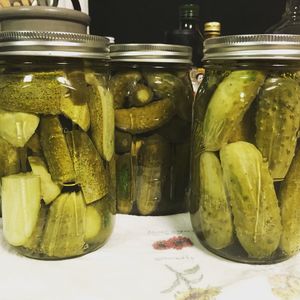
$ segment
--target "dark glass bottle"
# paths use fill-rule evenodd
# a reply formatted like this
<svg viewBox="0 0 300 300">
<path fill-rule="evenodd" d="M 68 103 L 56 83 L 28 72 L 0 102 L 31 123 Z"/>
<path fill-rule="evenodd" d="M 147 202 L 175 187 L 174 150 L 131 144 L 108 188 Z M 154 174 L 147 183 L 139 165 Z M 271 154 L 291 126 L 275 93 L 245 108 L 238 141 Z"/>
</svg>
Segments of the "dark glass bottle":
<svg viewBox="0 0 300 300">
<path fill-rule="evenodd" d="M 300 0 L 286 0 L 286 6 L 285 11 L 282 16 L 281 20 L 277 23 L 269 28 L 266 32 L 267 33 L 292 34 L 300 34 Z"/>
<path fill-rule="evenodd" d="M 179 28 L 166 32 L 166 42 L 172 44 L 177 44 L 189 46 L 193 48 L 193 64 L 198 67 L 201 66 L 201 60 L 203 56 L 203 37 L 201 33 L 200 26 L 200 16 L 199 5 L 195 4 L 184 4 L 179 7 Z"/>
</svg>

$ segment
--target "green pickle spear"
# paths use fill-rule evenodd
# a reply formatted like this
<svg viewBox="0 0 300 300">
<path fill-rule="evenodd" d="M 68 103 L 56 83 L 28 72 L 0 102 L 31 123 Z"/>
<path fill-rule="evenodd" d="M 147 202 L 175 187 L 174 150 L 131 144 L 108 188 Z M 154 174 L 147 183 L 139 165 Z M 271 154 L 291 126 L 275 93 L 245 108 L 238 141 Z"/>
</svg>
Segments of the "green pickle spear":
<svg viewBox="0 0 300 300">
<path fill-rule="evenodd" d="M 8 176 L 2 178 L 2 186 L 1 190 L 2 206 L 3 228 L 4 236 L 8 243 L 14 246 L 21 246 L 25 244 L 31 236 L 38 221 L 38 217 L 41 205 L 40 178 L 29 173 L 20 173 Z"/>
<path fill-rule="evenodd" d="M 175 105 L 169 97 L 165 99 L 153 102 L 144 107 L 124 109 L 116 109 L 115 114 L 115 119 L 116 127 L 121 130 L 134 134 L 142 133 L 157 129 L 167 123 L 175 114 Z"/>
<path fill-rule="evenodd" d="M 114 119 L 113 100 L 110 92 L 102 86 L 101 81 L 92 73 L 86 74 L 87 81 L 91 84 L 89 88 L 89 102 L 88 102 L 90 114 L 91 122 L 91 131 L 92 139 L 96 147 L 102 158 L 107 161 L 111 160 L 114 153 L 114 132 L 115 128 Z"/>
<path fill-rule="evenodd" d="M 74 182 L 76 177 L 72 159 L 70 154 L 62 127 L 58 118 L 59 117 L 50 116 L 41 118 L 40 135 L 40 140 L 45 158 L 46 158 L 47 164 L 49 168 L 49 171 L 53 180 L 61 184 L 72 182 Z"/>
<path fill-rule="evenodd" d="M 61 71 L 55 72 L 41 72 L 18 74 L 19 75 L 2 74 L 0 77 L 0 108 L 14 111 L 41 114 L 46 114 L 55 115 L 60 113 L 60 101 L 65 97 L 69 90 L 67 86 L 67 81 L 65 77 L 65 73 Z"/>
<path fill-rule="evenodd" d="M 300 151 L 298 147 L 296 154 L 294 158 L 287 174 L 285 178 L 280 187 L 279 198 L 281 205 L 281 211 L 283 230 L 280 245 L 281 250 L 287 255 L 290 256 L 297 254 L 300 249 L 300 208 L 299 203 L 300 185 L 299 181 L 300 163 Z"/>
<path fill-rule="evenodd" d="M 49 257 L 58 258 L 63 258 L 76 256 L 83 254 L 85 242 L 84 238 L 86 206 L 80 191 L 79 193 L 72 192 L 74 193 L 63 193 L 52 203 L 50 207 L 41 245 L 42 252 Z"/>
<path fill-rule="evenodd" d="M 300 87 L 296 80 L 289 78 L 279 78 L 268 78 L 265 83 L 259 96 L 258 103 L 258 108 L 256 118 L 256 144 L 258 148 L 262 153 L 264 159 L 268 161 L 270 171 L 274 179 L 283 179 L 287 173 L 294 156 L 296 145 L 300 119 Z"/>
<path fill-rule="evenodd" d="M 114 108 L 122 108 L 124 105 L 132 89 L 142 78 L 142 76 L 140 72 L 136 71 L 128 71 L 124 72 L 121 72 L 114 75 L 109 82 L 109 89 L 113 96 Z"/>
<path fill-rule="evenodd" d="M 0 177 L 6 176 L 18 173 L 20 170 L 20 166 L 19 157 L 17 149 L 5 140 L 1 138 L 0 139 Z"/>
<path fill-rule="evenodd" d="M 134 201 L 134 194 L 135 178 L 133 175 L 134 169 L 132 165 L 132 158 L 130 153 L 126 153 L 117 157 L 116 163 L 116 167 L 117 189 L 117 209 L 119 213 L 129 214 L 132 210 Z"/>
<path fill-rule="evenodd" d="M 139 151 L 138 160 L 138 166 L 136 184 L 136 198 L 138 211 L 142 215 L 148 215 L 153 214 L 162 200 L 167 201 L 164 197 L 168 197 L 171 192 L 166 189 L 169 185 L 170 163 L 171 151 L 170 144 L 165 139 L 158 135 L 154 135 L 144 139 L 143 143 Z"/>
<path fill-rule="evenodd" d="M 192 107 L 193 97 L 190 96 L 192 95 L 185 90 L 191 87 L 186 87 L 182 80 L 171 73 L 163 72 L 155 71 L 157 72 L 146 72 L 143 74 L 147 82 L 148 86 L 152 88 L 155 94 L 159 99 L 170 98 L 175 104 L 178 116 L 187 122 L 191 122 L 192 112 Z"/>
<path fill-rule="evenodd" d="M 105 169 L 104 164 L 100 156 L 92 142 L 89 137 L 85 132 L 78 130 L 74 130 L 71 132 L 67 133 L 66 137 L 73 161 L 76 175 L 76 181 L 81 187 L 85 200 L 87 204 L 91 203 L 100 199 L 107 195 L 109 191 L 108 173 Z"/>
<path fill-rule="evenodd" d="M 250 257 L 258 259 L 269 258 L 275 251 L 279 245 L 282 229 L 280 212 L 272 178 L 259 150 L 252 144 L 245 142 L 237 142 L 225 146 L 220 150 L 221 164 L 223 168 L 225 184 L 232 210 L 236 234 L 239 241 Z"/>
<path fill-rule="evenodd" d="M 265 79 L 265 75 L 263 72 L 252 70 L 242 70 L 240 71 L 233 71 L 219 84 L 212 97 L 208 105 L 203 124 L 203 148 L 207 151 L 216 151 L 226 144 L 232 135 L 233 131 L 242 120 L 249 107 L 256 97 Z"/>
<path fill-rule="evenodd" d="M 198 217 L 200 220 L 200 228 L 199 228 L 203 235 L 207 244 L 214 249 L 222 249 L 230 245 L 233 240 L 233 229 L 232 218 L 230 209 L 225 190 L 224 180 L 223 179 L 223 174 L 220 162 L 216 154 L 209 152 L 204 152 L 200 157 L 200 163 L 199 167 L 200 171 L 200 180 L 199 185 L 200 193 Z"/>
</svg>

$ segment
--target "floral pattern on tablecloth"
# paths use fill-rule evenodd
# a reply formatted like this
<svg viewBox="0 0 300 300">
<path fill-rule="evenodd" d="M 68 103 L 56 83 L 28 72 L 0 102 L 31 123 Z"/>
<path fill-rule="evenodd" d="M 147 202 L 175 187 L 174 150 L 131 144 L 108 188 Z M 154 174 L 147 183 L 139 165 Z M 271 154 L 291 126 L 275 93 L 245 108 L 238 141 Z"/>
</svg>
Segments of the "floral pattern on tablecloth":
<svg viewBox="0 0 300 300">
<path fill-rule="evenodd" d="M 270 286 L 271 284 L 272 293 L 281 300 L 291 300 L 300 299 L 300 274 L 286 273 L 288 274 L 277 274 L 270 277 L 269 278 Z"/>
<path fill-rule="evenodd" d="M 175 300 L 215 300 L 220 293 L 222 289 L 215 287 L 200 287 L 199 285 L 203 279 L 204 276 L 200 270 L 200 266 L 196 265 L 191 268 L 183 270 L 182 272 L 176 270 L 172 267 L 168 265 L 164 266 L 175 275 L 173 283 L 165 290 L 161 293 L 174 293 Z"/>
</svg>

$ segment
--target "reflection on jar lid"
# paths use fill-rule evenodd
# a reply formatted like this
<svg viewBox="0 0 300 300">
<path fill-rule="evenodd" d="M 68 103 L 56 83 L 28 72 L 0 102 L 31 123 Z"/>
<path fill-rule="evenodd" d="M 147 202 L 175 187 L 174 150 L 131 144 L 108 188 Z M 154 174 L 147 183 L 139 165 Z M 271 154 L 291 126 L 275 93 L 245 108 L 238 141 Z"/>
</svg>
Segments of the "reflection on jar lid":
<svg viewBox="0 0 300 300">
<path fill-rule="evenodd" d="M 282 60 L 292 60 L 300 58 L 300 35 L 262 34 L 256 34 L 254 35 L 239 35 L 225 36 L 207 39 L 204 43 L 204 56 L 203 61 L 242 60 L 259 60 L 263 59 Z"/>
</svg>

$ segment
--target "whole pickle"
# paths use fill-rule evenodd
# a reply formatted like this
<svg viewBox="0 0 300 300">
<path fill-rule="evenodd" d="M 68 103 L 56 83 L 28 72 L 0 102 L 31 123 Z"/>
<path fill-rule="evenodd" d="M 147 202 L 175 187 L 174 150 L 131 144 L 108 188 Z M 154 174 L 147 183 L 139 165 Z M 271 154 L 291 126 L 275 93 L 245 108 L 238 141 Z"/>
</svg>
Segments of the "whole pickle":
<svg viewBox="0 0 300 300">
<path fill-rule="evenodd" d="M 166 185 L 168 185 L 168 178 L 170 171 L 170 144 L 165 139 L 158 135 L 154 135 L 144 139 L 143 143 L 139 151 L 138 160 L 138 165 L 136 189 L 136 198 L 138 211 L 142 215 L 149 215 L 154 213 L 161 201 L 168 201 L 163 197 L 168 197 L 171 192 L 166 192 Z"/>
<path fill-rule="evenodd" d="M 6 176 L 19 173 L 20 169 L 19 155 L 18 154 L 17 148 L 14 147 L 4 139 L 0 138 L 0 177 Z"/>
<path fill-rule="evenodd" d="M 300 163 L 300 150 L 298 147 L 296 154 L 294 158 L 287 174 L 284 180 L 281 184 L 279 194 L 279 198 L 281 205 L 281 211 L 283 230 L 280 246 L 281 249 L 286 255 L 291 256 L 296 254 L 300 249 L 300 208 L 299 203 L 300 185 L 299 181 Z"/>
<path fill-rule="evenodd" d="M 73 161 L 76 175 L 76 181 L 81 187 L 85 200 L 87 204 L 91 203 L 100 199 L 107 195 L 109 191 L 109 179 L 102 160 L 95 147 L 89 137 L 85 132 L 77 130 L 73 130 L 72 132 L 67 133 L 66 137 Z"/>
<path fill-rule="evenodd" d="M 68 92 L 68 89 L 64 83 L 66 80 L 64 72 L 56 71 L 58 72 L 38 72 L 30 74 L 25 73 L 16 75 L 5 74 L 0 76 L 0 107 L 12 111 L 18 111 L 31 113 L 55 115 L 60 113 L 60 102 L 65 97 Z"/>
<path fill-rule="evenodd" d="M 142 133 L 154 130 L 164 125 L 174 116 L 175 112 L 175 107 L 173 101 L 169 98 L 153 102 L 146 106 L 138 108 L 120 109 L 115 109 L 115 117 L 116 127 L 122 130 L 133 134 Z"/>
<path fill-rule="evenodd" d="M 94 74 L 90 73 L 86 75 L 87 81 L 93 83 L 89 88 L 89 100 L 88 104 L 90 113 L 91 123 L 91 131 L 92 139 L 98 151 L 103 159 L 110 161 L 114 153 L 114 133 L 115 127 L 114 118 L 113 102 L 111 93 L 106 89 L 103 86 L 100 79 L 94 75 Z"/>
<path fill-rule="evenodd" d="M 237 142 L 225 146 L 221 149 L 220 154 L 224 175 L 225 185 L 232 209 L 236 234 L 242 246 L 251 257 L 259 259 L 270 257 L 279 245 L 282 229 L 280 213 L 272 178 L 259 150 L 252 144 L 245 142 Z"/>
<path fill-rule="evenodd" d="M 63 183 L 74 182 L 76 177 L 72 159 L 67 144 L 60 122 L 58 118 L 53 116 L 50 116 L 41 118 L 40 127 L 40 140 L 44 155 L 46 159 L 52 179 L 57 182 L 63 184 Z"/>
<path fill-rule="evenodd" d="M 131 150 L 132 138 L 132 135 L 128 133 L 117 130 L 115 132 L 115 147 L 116 153 L 121 154 L 132 151 Z"/>
<path fill-rule="evenodd" d="M 133 86 L 137 84 L 142 78 L 142 74 L 137 71 L 125 71 L 127 72 L 122 72 L 118 73 L 113 76 L 112 77 L 109 83 L 109 89 L 113 96 L 114 106 L 116 108 L 122 108 L 126 102 L 126 98 L 128 97 Z"/>
<path fill-rule="evenodd" d="M 41 245 L 41 249 L 43 253 L 50 257 L 63 258 L 77 256 L 84 253 L 84 244 L 85 246 L 84 235 L 86 206 L 81 193 L 66 193 L 62 194 L 51 204 L 47 220 Z"/>
<path fill-rule="evenodd" d="M 229 204 L 227 200 L 221 165 L 217 155 L 211 152 L 204 152 L 200 157 L 200 163 L 199 168 L 200 176 L 200 180 L 199 184 L 200 192 L 198 217 L 200 221 L 200 229 L 204 237 L 207 244 L 214 249 L 222 249 L 230 245 L 233 239 L 233 229 L 232 218 Z"/>
<path fill-rule="evenodd" d="M 147 86 L 143 84 L 137 84 L 130 90 L 129 101 L 129 105 L 131 106 L 135 106 L 139 107 L 140 106 L 144 106 L 151 102 L 153 98 L 153 93 L 151 89 Z"/>
<path fill-rule="evenodd" d="M 256 119 L 256 144 L 258 148 L 262 153 L 264 159 L 268 161 L 270 171 L 274 179 L 283 179 L 287 172 L 294 156 L 300 119 L 300 88 L 298 82 L 290 78 L 268 78 L 265 83 L 259 96 L 258 103 L 258 107 Z"/>
<path fill-rule="evenodd" d="M 265 79 L 265 74 L 259 71 L 251 70 L 243 70 L 239 71 L 234 71 L 227 76 L 218 86 L 211 99 L 206 112 L 203 124 L 203 144 L 205 151 L 216 151 L 218 150 L 227 143 L 231 136 L 233 131 L 242 120 L 245 113 L 257 95 L 259 90 Z"/>
<path fill-rule="evenodd" d="M 117 179 L 117 209 L 119 213 L 129 214 L 133 207 L 134 200 L 134 196 L 135 178 L 133 173 L 132 158 L 130 153 L 118 156 L 116 163 L 116 167 L 117 171 L 116 173 Z"/>
<path fill-rule="evenodd" d="M 174 101 L 176 108 L 178 116 L 187 122 L 191 122 L 192 114 L 192 109 L 193 97 L 186 91 L 188 87 L 186 87 L 182 80 L 171 73 L 155 71 L 156 72 L 146 72 L 143 74 L 146 80 L 148 85 L 152 88 L 155 94 L 159 99 L 169 98 Z"/>
</svg>

